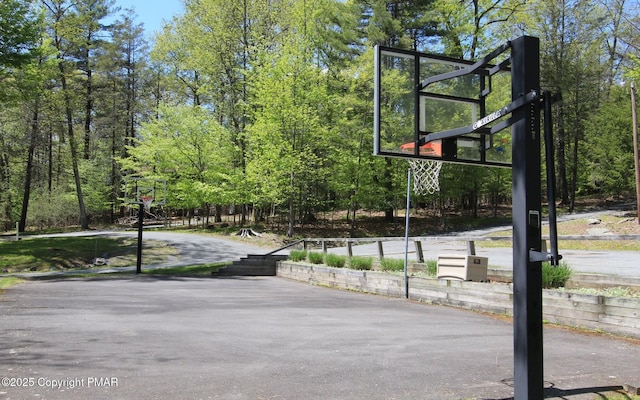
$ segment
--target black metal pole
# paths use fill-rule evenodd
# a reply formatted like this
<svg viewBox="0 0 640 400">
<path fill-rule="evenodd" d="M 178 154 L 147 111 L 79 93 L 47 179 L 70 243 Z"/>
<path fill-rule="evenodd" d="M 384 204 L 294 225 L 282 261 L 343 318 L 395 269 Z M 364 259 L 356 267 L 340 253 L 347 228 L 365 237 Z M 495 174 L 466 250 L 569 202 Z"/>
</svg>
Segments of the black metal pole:
<svg viewBox="0 0 640 400">
<path fill-rule="evenodd" d="M 142 240 L 143 232 L 144 210 L 144 205 L 140 203 L 139 207 L 138 224 L 138 233 L 137 250 L 137 254 L 136 273 L 138 274 L 142 272 L 141 264 L 142 256 Z"/>
<path fill-rule="evenodd" d="M 514 325 L 514 396 L 516 400 L 538 400 L 544 398 L 542 316 L 542 284 L 541 261 L 532 261 L 530 251 L 541 252 L 541 231 L 540 227 L 541 193 L 540 101 L 534 101 L 529 105 L 515 110 L 513 114 L 512 137 L 513 213 L 513 286 L 514 298 L 513 303 Z M 533 37 L 523 36 L 513 41 L 511 58 L 512 72 L 512 101 L 533 92 L 540 95 L 539 39 Z"/>
<path fill-rule="evenodd" d="M 555 171 L 554 148 L 552 118 L 552 97 L 550 92 L 544 92 L 544 126 L 545 148 L 546 169 L 547 183 L 547 194 L 550 240 L 551 263 L 556 266 L 559 265 L 560 257 L 558 251 L 557 218 L 555 199 Z"/>
</svg>

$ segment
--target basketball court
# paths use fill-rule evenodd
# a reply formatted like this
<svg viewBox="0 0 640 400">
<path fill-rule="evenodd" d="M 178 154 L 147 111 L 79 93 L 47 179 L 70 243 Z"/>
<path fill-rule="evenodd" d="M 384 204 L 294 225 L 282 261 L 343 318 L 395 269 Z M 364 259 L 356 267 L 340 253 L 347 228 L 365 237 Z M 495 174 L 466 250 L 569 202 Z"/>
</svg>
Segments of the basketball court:
<svg viewBox="0 0 640 400">
<path fill-rule="evenodd" d="M 0 387 L 0 399 L 42 398 L 47 399 L 306 399 L 506 399 L 513 396 L 512 322 L 457 309 L 311 286 L 274 277 L 231 279 L 154 278 L 138 276 L 124 279 L 54 280 L 17 285 L 0 296 L 0 318 L 3 328 L 1 378 L 22 378 L 26 387 Z M 640 346 L 628 342 L 550 328 L 545 330 L 545 398 L 586 399 L 602 398 L 595 393 L 611 393 L 640 376 Z"/>
</svg>

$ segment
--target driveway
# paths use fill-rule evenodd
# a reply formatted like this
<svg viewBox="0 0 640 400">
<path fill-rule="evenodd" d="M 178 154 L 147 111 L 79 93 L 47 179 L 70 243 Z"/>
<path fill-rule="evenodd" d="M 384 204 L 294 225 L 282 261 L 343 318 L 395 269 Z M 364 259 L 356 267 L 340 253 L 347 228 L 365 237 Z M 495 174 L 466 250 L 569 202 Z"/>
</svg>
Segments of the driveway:
<svg viewBox="0 0 640 400">
<path fill-rule="evenodd" d="M 231 279 L 134 277 L 49 280 L 13 286 L 0 297 L 0 321 L 3 339 L 0 343 L 0 399 L 13 400 L 30 398 L 76 400 L 83 399 L 240 399 L 383 400 L 509 399 L 513 393 L 513 328 L 509 321 L 457 309 L 312 286 L 275 277 Z M 548 327 L 544 328 L 546 399 L 593 399 L 627 385 L 640 385 L 640 347 L 637 343 Z"/>
</svg>

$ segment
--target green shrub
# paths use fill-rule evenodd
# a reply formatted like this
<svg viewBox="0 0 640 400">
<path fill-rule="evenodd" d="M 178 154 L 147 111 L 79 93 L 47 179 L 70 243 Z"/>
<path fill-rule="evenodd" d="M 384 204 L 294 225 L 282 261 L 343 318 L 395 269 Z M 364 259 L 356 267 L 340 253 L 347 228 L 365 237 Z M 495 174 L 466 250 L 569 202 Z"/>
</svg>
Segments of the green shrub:
<svg viewBox="0 0 640 400">
<path fill-rule="evenodd" d="M 343 268 L 345 266 L 347 258 L 348 257 L 340 255 L 332 254 L 328 254 L 326 255 L 326 259 L 325 261 L 328 266 L 339 268 Z"/>
<path fill-rule="evenodd" d="M 349 259 L 349 267 L 350 269 L 361 270 L 371 270 L 373 262 L 373 258 L 371 257 L 354 256 Z"/>
<path fill-rule="evenodd" d="M 289 255 L 289 259 L 292 261 L 296 262 L 305 261 L 307 256 L 307 251 L 305 250 L 292 250 Z"/>
<path fill-rule="evenodd" d="M 433 259 L 429 260 L 426 260 L 426 273 L 430 275 L 431 276 L 437 276 L 437 260 Z"/>
<path fill-rule="evenodd" d="M 404 259 L 383 258 L 381 260 L 382 271 L 403 271 L 404 269 Z"/>
<path fill-rule="evenodd" d="M 308 255 L 309 261 L 314 264 L 323 264 L 324 262 L 324 254 L 320 252 L 309 252 Z"/>
<path fill-rule="evenodd" d="M 566 262 L 562 262 L 557 266 L 553 266 L 548 262 L 544 262 L 542 265 L 542 280 L 543 288 L 555 288 L 564 287 L 566 283 L 571 277 L 572 271 L 568 264 Z"/>
</svg>

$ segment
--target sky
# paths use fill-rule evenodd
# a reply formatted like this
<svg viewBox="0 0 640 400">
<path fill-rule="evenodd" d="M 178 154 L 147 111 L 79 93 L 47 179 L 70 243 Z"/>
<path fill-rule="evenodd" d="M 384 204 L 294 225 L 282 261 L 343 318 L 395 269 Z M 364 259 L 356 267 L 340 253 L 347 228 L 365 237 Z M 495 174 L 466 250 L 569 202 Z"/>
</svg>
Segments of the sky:
<svg viewBox="0 0 640 400">
<path fill-rule="evenodd" d="M 161 30 L 163 21 L 170 21 L 174 15 L 182 15 L 184 11 L 183 0 L 116 0 L 116 6 L 121 7 L 121 13 L 126 8 L 134 9 L 137 15 L 133 21 L 144 24 L 146 37 L 152 38 L 154 32 Z"/>
</svg>

